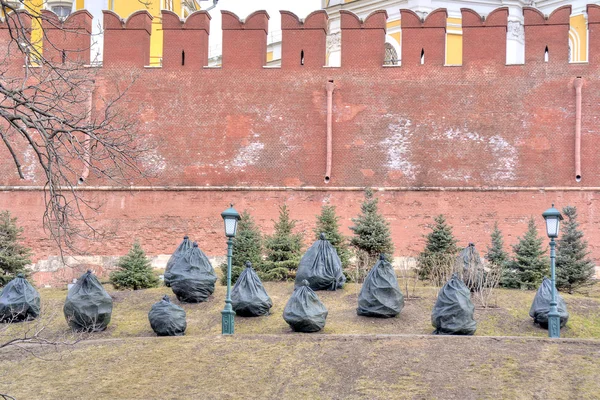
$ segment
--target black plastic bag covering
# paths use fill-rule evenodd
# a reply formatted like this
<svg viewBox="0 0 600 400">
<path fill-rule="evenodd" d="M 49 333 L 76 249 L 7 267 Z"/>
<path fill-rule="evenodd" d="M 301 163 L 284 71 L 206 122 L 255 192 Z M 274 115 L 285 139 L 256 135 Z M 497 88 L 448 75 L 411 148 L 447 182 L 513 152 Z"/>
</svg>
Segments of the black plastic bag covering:
<svg viewBox="0 0 600 400">
<path fill-rule="evenodd" d="M 480 290 L 485 278 L 485 271 L 481 257 L 479 253 L 476 249 L 474 243 L 469 243 L 469 245 L 462 250 L 457 258 L 455 271 L 459 273 L 461 278 L 467 287 L 472 291 L 476 291 Z"/>
<path fill-rule="evenodd" d="M 171 284 L 172 275 L 171 277 L 170 271 L 175 263 L 181 258 L 185 256 L 193 248 L 192 243 L 187 235 L 183 239 L 183 240 L 174 252 L 168 261 L 165 269 L 164 278 L 164 284 L 169 288 Z"/>
<path fill-rule="evenodd" d="M 386 318 L 394 317 L 400 313 L 404 306 L 404 298 L 399 286 L 396 275 L 392 266 L 385 258 L 382 253 L 379 260 L 369 272 L 362 286 L 358 299 L 358 303 L 357 314 L 363 316 Z"/>
<path fill-rule="evenodd" d="M 335 290 L 343 287 L 346 279 L 343 273 L 340 259 L 335 249 L 330 242 L 325 239 L 325 234 L 321 233 L 320 237 L 306 252 L 300 261 L 296 276 L 296 286 L 300 286 L 300 283 L 307 279 L 312 290 Z"/>
<path fill-rule="evenodd" d="M 309 286 L 309 282 L 305 280 L 301 286 L 296 287 L 292 295 L 284 308 L 283 317 L 293 330 L 297 332 L 316 332 L 322 329 L 325 325 L 328 312 L 325 306 L 320 300 L 316 294 Z"/>
<path fill-rule="evenodd" d="M 268 315 L 272 306 L 272 302 L 265 289 L 260 279 L 253 269 L 251 262 L 246 262 L 246 268 L 242 272 L 232 290 L 231 294 L 232 306 L 237 315 L 247 317 L 261 316 Z"/>
<path fill-rule="evenodd" d="M 552 282 L 549 278 L 545 277 L 542 282 L 534 298 L 529 314 L 534 319 L 534 323 L 539 324 L 543 329 L 548 329 L 548 315 L 550 307 L 550 303 L 552 298 Z M 560 326 L 561 328 L 565 326 L 569 317 L 566 304 L 563 298 L 557 292 L 557 307 L 560 317 Z"/>
<path fill-rule="evenodd" d="M 23 274 L 18 274 L 16 278 L 7 283 L 0 293 L 0 322 L 19 322 L 34 319 L 38 317 L 40 313 L 40 296 L 36 289 L 26 280 Z"/>
<path fill-rule="evenodd" d="M 455 273 L 450 280 L 442 287 L 438 294 L 437 300 L 432 313 L 432 325 L 436 328 L 433 334 L 468 335 L 473 335 L 476 330 L 476 322 L 474 319 L 474 306 L 470 298 L 471 292 Z"/>
<path fill-rule="evenodd" d="M 188 252 L 186 256 L 180 258 L 175 262 L 170 271 L 171 279 L 171 287 L 179 301 L 191 303 L 205 302 L 214 291 L 217 278 L 216 274 L 210 262 L 204 253 L 198 248 L 198 244 L 194 241 L 192 250 Z"/>
<path fill-rule="evenodd" d="M 159 336 L 183 336 L 187 327 L 185 310 L 179 306 L 170 302 L 169 296 L 165 295 L 161 300 L 153 305 L 148 315 L 150 324 L 154 332 Z"/>
<path fill-rule="evenodd" d="M 81 276 L 68 292 L 64 308 L 64 315 L 71 328 L 76 331 L 93 332 L 104 331 L 110 322 L 113 305 L 113 300 L 90 270 L 89 270 Z"/>
</svg>

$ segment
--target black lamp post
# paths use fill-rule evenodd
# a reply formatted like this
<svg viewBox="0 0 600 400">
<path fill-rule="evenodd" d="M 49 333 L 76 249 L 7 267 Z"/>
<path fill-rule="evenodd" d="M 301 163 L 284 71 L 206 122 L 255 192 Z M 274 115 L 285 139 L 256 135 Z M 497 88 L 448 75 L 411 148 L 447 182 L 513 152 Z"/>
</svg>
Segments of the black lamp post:
<svg viewBox="0 0 600 400">
<path fill-rule="evenodd" d="M 560 338 L 560 315 L 557 308 L 557 300 L 555 274 L 555 238 L 558 238 L 560 222 L 563 218 L 560 212 L 552 204 L 551 208 L 545 211 L 542 215 L 545 218 L 547 234 L 550 239 L 550 254 L 551 270 L 552 292 L 552 297 L 548 317 L 548 329 L 550 338 Z"/>
<path fill-rule="evenodd" d="M 230 207 L 221 214 L 224 221 L 225 235 L 228 239 L 227 244 L 228 247 L 227 252 L 227 290 L 224 310 L 222 312 L 222 335 L 234 335 L 234 317 L 235 313 L 232 308 L 230 292 L 231 286 L 232 253 L 233 247 L 233 239 L 236 234 L 238 221 L 240 220 L 240 215 L 233 207 L 232 203 Z"/>
</svg>

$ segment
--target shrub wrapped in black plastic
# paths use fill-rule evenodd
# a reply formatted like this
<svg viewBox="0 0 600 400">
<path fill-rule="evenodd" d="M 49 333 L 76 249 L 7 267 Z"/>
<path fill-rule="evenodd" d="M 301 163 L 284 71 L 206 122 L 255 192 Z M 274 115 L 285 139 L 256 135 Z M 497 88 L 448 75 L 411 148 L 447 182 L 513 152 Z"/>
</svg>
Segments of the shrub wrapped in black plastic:
<svg viewBox="0 0 600 400">
<path fill-rule="evenodd" d="M 164 283 L 167 287 L 171 286 L 172 275 L 171 275 L 170 271 L 175 263 L 181 258 L 186 256 L 188 252 L 192 249 L 192 243 L 187 235 L 183 239 L 183 240 L 174 252 L 168 261 L 165 269 L 164 278 Z"/>
<path fill-rule="evenodd" d="M 404 306 L 404 298 L 397 281 L 397 277 L 391 264 L 386 259 L 382 253 L 379 260 L 369 272 L 362 286 L 358 299 L 358 303 L 357 314 L 363 316 L 386 318 L 394 317 L 400 313 Z"/>
<path fill-rule="evenodd" d="M 485 274 L 486 274 L 480 254 L 476 249 L 474 243 L 469 243 L 469 245 L 462 250 L 457 258 L 455 269 L 459 274 L 466 286 L 473 292 L 479 291 L 485 283 Z"/>
<path fill-rule="evenodd" d="M 18 274 L 16 278 L 7 283 L 0 293 L 0 322 L 20 322 L 26 320 L 31 320 L 37 318 L 40 313 L 40 296 L 36 289 L 26 280 L 23 274 Z"/>
<path fill-rule="evenodd" d="M 320 237 L 306 252 L 300 261 L 296 276 L 296 286 L 300 286 L 304 279 L 308 281 L 311 289 L 316 290 L 335 290 L 343 287 L 346 279 L 343 273 L 341 262 L 336 250 L 326 238 L 324 233 L 321 233 Z"/>
<path fill-rule="evenodd" d="M 320 300 L 316 294 L 309 286 L 309 282 L 305 280 L 301 286 L 297 286 L 289 300 L 284 308 L 283 317 L 293 330 L 297 332 L 316 332 L 322 329 L 325 325 L 328 312 L 325 306 Z"/>
<path fill-rule="evenodd" d="M 473 335 L 476 330 L 476 322 L 474 319 L 474 306 L 470 298 L 471 292 L 455 273 L 450 280 L 445 284 L 439 292 L 432 314 L 432 325 L 436 328 L 433 334 L 466 335 Z"/>
<path fill-rule="evenodd" d="M 165 295 L 161 300 L 153 305 L 148 315 L 150 324 L 154 332 L 159 336 L 183 336 L 187 327 L 185 310 L 179 306 L 170 302 L 169 296 Z"/>
<path fill-rule="evenodd" d="M 113 304 L 112 299 L 94 275 L 91 270 L 89 270 L 81 276 L 68 292 L 64 308 L 64 315 L 71 328 L 75 331 L 82 332 L 97 332 L 105 330 L 111 319 Z"/>
<path fill-rule="evenodd" d="M 237 315 L 247 317 L 261 316 L 268 315 L 272 306 L 272 302 L 265 289 L 260 279 L 253 269 L 251 262 L 246 262 L 246 267 L 239 277 L 231 292 L 232 306 Z"/>
<path fill-rule="evenodd" d="M 191 303 L 205 302 L 215 289 L 215 284 L 217 277 L 213 268 L 210 262 L 204 253 L 198 248 L 198 244 L 194 241 L 192 250 L 188 252 L 186 256 L 180 258 L 175 262 L 170 271 L 171 279 L 170 281 L 172 290 L 177 297 L 179 301 Z"/>
<path fill-rule="evenodd" d="M 543 329 L 548 329 L 548 315 L 552 298 L 552 281 L 545 276 L 534 298 L 529 314 L 534 319 L 534 323 L 539 324 Z M 557 307 L 560 317 L 560 326 L 561 328 L 565 326 L 569 317 L 566 304 L 563 298 L 557 292 Z"/>
</svg>

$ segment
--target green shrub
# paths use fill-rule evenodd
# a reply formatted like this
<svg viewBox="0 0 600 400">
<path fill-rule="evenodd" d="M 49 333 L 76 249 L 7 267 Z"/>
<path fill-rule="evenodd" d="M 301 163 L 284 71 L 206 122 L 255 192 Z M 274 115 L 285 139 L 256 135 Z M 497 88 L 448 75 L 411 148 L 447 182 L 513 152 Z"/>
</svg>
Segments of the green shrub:
<svg viewBox="0 0 600 400">
<path fill-rule="evenodd" d="M 356 249 L 356 263 L 354 268 L 348 268 L 345 275 L 350 282 L 362 282 L 370 269 L 376 262 L 380 254 L 384 253 L 392 257 L 394 251 L 394 247 L 391 236 L 389 224 L 379 212 L 378 207 L 378 199 L 374 198 L 374 194 L 371 188 L 365 189 L 365 197 L 361 205 L 361 213 L 357 217 L 352 219 L 354 225 L 350 227 L 354 235 L 349 242 Z"/>
<path fill-rule="evenodd" d="M 303 243 L 302 234 L 293 232 L 297 221 L 290 219 L 289 212 L 286 205 L 280 207 L 279 219 L 275 224 L 275 231 L 273 235 L 266 238 L 265 242 L 266 252 L 266 260 L 263 264 L 259 274 L 260 278 L 266 280 L 289 280 L 294 279 L 300 260 Z"/>
<path fill-rule="evenodd" d="M 348 267 L 351 254 L 347 242 L 347 238 L 343 236 L 339 230 L 339 219 L 341 218 L 336 215 L 335 206 L 328 205 L 324 205 L 321 210 L 321 214 L 317 216 L 316 228 L 313 231 L 315 235 L 315 239 L 319 239 L 321 233 L 325 233 L 326 238 L 332 245 L 336 249 L 337 253 L 340 258 L 343 269 Z"/>
<path fill-rule="evenodd" d="M 235 284 L 239 276 L 244 269 L 246 261 L 250 261 L 255 270 L 261 270 L 263 262 L 262 250 L 263 252 L 262 236 L 259 228 L 254 221 L 251 215 L 246 211 L 244 211 L 238 224 L 237 233 L 233 240 L 232 271 L 232 284 Z M 227 264 L 226 262 L 221 265 L 222 274 L 221 281 L 223 285 L 227 285 Z"/>
<path fill-rule="evenodd" d="M 21 273 L 27 276 L 28 272 L 25 268 L 26 265 L 31 263 L 31 250 L 21 244 L 23 228 L 18 226 L 16 222 L 18 218 L 11 218 L 10 212 L 6 210 L 0 213 L 0 287 L 4 285 Z"/>
<path fill-rule="evenodd" d="M 131 289 L 135 290 L 149 288 L 158 287 L 159 281 L 153 272 L 150 261 L 138 242 L 136 241 L 127 255 L 121 257 L 117 265 L 119 270 L 115 271 L 110 274 L 110 281 L 116 289 Z"/>
<path fill-rule="evenodd" d="M 352 219 L 354 226 L 350 227 L 354 234 L 350 241 L 351 245 L 357 249 L 376 257 L 381 253 L 393 255 L 394 249 L 390 231 L 389 224 L 382 215 L 378 212 L 378 199 L 374 198 L 374 194 L 371 188 L 365 191 L 365 197 L 361 206 L 361 214 L 356 218 Z"/>
<path fill-rule="evenodd" d="M 434 218 L 435 225 L 430 226 L 431 232 L 426 235 L 426 244 L 424 249 L 420 254 L 417 261 L 418 274 L 420 279 L 425 279 L 444 280 L 449 273 L 451 273 L 457 255 L 459 250 L 456 244 L 457 242 L 453 235 L 451 226 L 447 223 L 444 215 L 439 215 Z"/>
<path fill-rule="evenodd" d="M 522 238 L 519 238 L 519 242 L 513 246 L 514 255 L 513 259 L 509 262 L 504 270 L 501 280 L 501 286 L 507 288 L 526 289 L 530 290 L 538 288 L 542 281 L 544 276 L 547 276 L 549 272 L 549 260 L 545 257 L 546 251 L 542 246 L 542 238 L 538 236 L 534 218 L 532 216 L 528 224 L 528 230 Z"/>
<path fill-rule="evenodd" d="M 587 249 L 588 243 L 583 239 L 584 233 L 579 229 L 579 224 L 577 221 L 577 211 L 576 207 L 570 206 L 563 208 L 563 213 L 566 217 L 566 221 L 562 222 L 562 234 L 557 242 L 556 275 L 556 285 L 559 290 L 565 290 L 571 293 L 577 288 L 591 284 L 593 281 L 595 266 L 594 261 L 588 258 L 589 252 Z"/>
<path fill-rule="evenodd" d="M 497 268 L 503 269 L 506 265 L 509 260 L 509 255 L 504 249 L 504 242 L 503 238 L 502 233 L 499 229 L 497 222 L 495 222 L 494 227 L 491 236 L 491 244 L 488 248 L 485 258 L 490 264 Z"/>
</svg>

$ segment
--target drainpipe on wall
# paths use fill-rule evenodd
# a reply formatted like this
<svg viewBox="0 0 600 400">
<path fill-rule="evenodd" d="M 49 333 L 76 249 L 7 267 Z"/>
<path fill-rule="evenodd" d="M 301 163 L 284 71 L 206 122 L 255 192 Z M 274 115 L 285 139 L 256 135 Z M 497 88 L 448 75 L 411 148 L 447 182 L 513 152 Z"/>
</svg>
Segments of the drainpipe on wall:
<svg viewBox="0 0 600 400">
<path fill-rule="evenodd" d="M 87 137 L 84 137 L 84 161 L 84 167 L 82 172 L 78 180 L 78 186 L 84 183 L 88 177 L 90 171 L 89 168 L 91 158 L 90 149 L 91 138 Z M 87 116 L 88 128 L 92 123 L 92 112 L 94 105 L 93 99 L 95 92 L 95 86 L 90 93 L 87 108 Z"/>
<path fill-rule="evenodd" d="M 577 182 L 580 182 L 582 177 L 581 174 L 581 105 L 582 99 L 581 90 L 583 85 L 583 81 L 581 77 L 577 77 L 574 82 L 574 84 L 576 91 L 576 120 L 575 143 L 575 177 Z"/>
<path fill-rule="evenodd" d="M 325 178 L 325 183 L 329 183 L 331 175 L 332 163 L 332 96 L 334 88 L 333 80 L 329 80 L 326 84 L 327 96 L 327 158 Z"/>
</svg>

